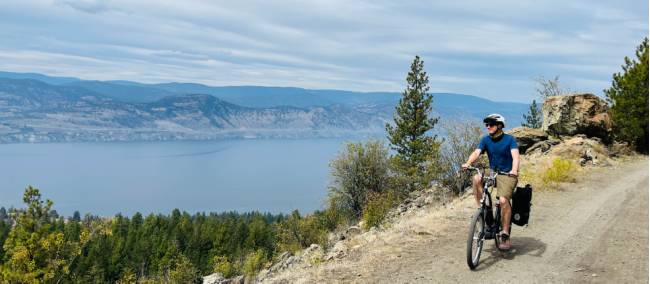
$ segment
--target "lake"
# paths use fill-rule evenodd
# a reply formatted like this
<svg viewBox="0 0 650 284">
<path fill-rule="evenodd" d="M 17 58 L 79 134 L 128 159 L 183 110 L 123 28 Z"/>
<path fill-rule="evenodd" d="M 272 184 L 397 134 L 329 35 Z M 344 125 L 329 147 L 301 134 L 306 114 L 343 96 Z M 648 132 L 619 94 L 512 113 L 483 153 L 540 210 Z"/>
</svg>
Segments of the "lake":
<svg viewBox="0 0 650 284">
<path fill-rule="evenodd" d="M 111 216 L 119 212 L 130 215 L 136 212 L 168 214 L 175 208 L 192 213 L 198 212 L 247 211 L 289 212 L 294 209 L 306 212 L 321 208 L 326 195 L 329 182 L 329 161 L 335 157 L 346 141 L 342 139 L 305 139 L 301 140 L 233 140 L 201 142 L 83 143 L 37 144 L 10 144 L 0 145 L 0 206 L 23 207 L 22 196 L 25 186 L 31 185 L 40 189 L 43 196 L 54 201 L 54 209 L 68 217 L 77 209 L 83 214 L 88 213 L 106 216 Z"/>
</svg>

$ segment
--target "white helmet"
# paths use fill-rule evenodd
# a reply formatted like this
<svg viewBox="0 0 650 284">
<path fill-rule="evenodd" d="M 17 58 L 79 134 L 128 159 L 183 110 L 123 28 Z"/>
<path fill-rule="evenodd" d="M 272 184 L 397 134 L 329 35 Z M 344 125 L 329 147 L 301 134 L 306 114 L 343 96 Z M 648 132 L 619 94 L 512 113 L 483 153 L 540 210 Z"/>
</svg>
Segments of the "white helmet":
<svg viewBox="0 0 650 284">
<path fill-rule="evenodd" d="M 485 123 L 502 124 L 502 127 L 505 127 L 505 119 L 502 115 L 495 113 L 493 114 L 491 114 L 484 118 L 483 122 Z"/>
</svg>

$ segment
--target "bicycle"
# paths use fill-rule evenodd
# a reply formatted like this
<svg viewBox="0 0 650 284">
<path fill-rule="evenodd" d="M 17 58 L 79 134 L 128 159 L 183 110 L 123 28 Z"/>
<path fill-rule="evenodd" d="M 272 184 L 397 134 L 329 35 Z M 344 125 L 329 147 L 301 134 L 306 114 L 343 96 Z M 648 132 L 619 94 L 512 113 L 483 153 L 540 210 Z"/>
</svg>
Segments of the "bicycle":
<svg viewBox="0 0 650 284">
<path fill-rule="evenodd" d="M 489 189 L 496 187 L 496 177 L 500 174 L 508 175 L 508 173 L 500 172 L 494 172 L 486 177 L 479 168 L 473 167 L 468 167 L 467 170 L 475 170 L 480 177 L 483 183 L 483 192 L 478 211 L 473 216 L 470 225 L 467 243 L 467 264 L 472 271 L 478 266 L 484 240 L 494 239 L 496 247 L 499 251 L 500 238 L 498 234 L 502 229 L 501 218 L 501 212 L 498 200 L 498 195 L 493 216 L 491 193 Z M 510 225 L 509 232 L 511 227 Z"/>
</svg>

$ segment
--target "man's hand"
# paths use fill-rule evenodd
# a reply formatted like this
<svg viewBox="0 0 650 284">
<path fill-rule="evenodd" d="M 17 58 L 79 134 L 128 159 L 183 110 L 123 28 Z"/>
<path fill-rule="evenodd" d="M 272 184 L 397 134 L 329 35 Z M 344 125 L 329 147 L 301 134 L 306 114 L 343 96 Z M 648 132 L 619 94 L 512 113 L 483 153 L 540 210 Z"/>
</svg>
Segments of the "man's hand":
<svg viewBox="0 0 650 284">
<path fill-rule="evenodd" d="M 462 170 L 463 169 L 467 169 L 470 165 L 469 163 L 465 163 L 461 165 Z"/>
<path fill-rule="evenodd" d="M 508 175 L 517 177 L 518 175 L 518 174 L 517 170 L 514 169 L 512 170 L 508 173 Z"/>
</svg>

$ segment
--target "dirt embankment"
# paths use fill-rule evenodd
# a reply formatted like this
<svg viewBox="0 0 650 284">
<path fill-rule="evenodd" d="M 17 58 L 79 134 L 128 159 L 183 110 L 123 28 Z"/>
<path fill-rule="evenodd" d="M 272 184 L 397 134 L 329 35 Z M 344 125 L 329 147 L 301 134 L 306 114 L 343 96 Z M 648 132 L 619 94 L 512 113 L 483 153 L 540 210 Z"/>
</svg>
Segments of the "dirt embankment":
<svg viewBox="0 0 650 284">
<path fill-rule="evenodd" d="M 555 283 L 578 282 L 615 283 L 648 283 L 648 162 L 647 158 L 634 158 L 625 162 L 618 162 L 608 167 L 591 170 L 579 178 L 577 183 L 565 185 L 562 190 L 551 192 L 534 192 L 533 205 L 529 227 L 514 227 L 512 232 L 513 250 L 503 253 L 496 250 L 492 241 L 486 243 L 479 266 L 475 271 L 470 271 L 466 264 L 465 254 L 467 231 L 471 215 L 476 210 L 473 198 L 467 196 L 444 206 L 429 206 L 400 218 L 389 228 L 365 237 L 365 242 L 348 243 L 350 249 L 346 257 L 324 262 L 311 267 L 286 270 L 263 281 L 273 283 L 353 282 L 358 283 L 468 283 Z"/>
</svg>

